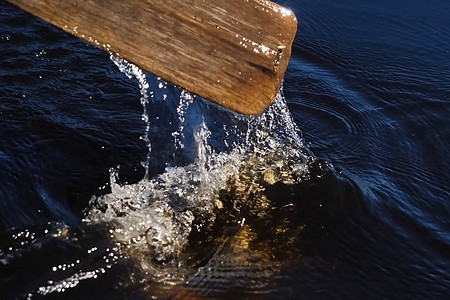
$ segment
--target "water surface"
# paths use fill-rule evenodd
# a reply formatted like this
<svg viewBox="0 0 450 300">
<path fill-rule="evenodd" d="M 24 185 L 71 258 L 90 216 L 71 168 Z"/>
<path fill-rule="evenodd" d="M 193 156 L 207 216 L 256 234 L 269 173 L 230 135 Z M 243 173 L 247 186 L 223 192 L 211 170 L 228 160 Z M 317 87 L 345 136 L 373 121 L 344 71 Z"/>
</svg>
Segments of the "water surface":
<svg viewBox="0 0 450 300">
<path fill-rule="evenodd" d="M 0 10 L 0 296 L 5 299 L 102 297 L 125 299 L 176 298 L 361 299 L 445 299 L 450 293 L 450 198 L 449 179 L 450 104 L 450 4 L 445 1 L 318 1 L 279 1 L 297 14 L 299 26 L 282 92 L 269 110 L 259 117 L 247 118 L 225 111 L 105 53 L 1 1 Z"/>
</svg>

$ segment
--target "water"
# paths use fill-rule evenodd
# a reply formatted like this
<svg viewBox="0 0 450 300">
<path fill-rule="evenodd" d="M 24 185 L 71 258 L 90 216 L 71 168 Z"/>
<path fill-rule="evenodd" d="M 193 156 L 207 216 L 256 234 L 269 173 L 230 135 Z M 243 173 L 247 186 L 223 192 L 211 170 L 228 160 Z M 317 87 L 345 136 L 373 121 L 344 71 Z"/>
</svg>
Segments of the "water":
<svg viewBox="0 0 450 300">
<path fill-rule="evenodd" d="M 279 3 L 292 8 L 299 19 L 299 29 L 282 91 L 273 105 L 260 117 L 246 118 L 224 110 L 86 44 L 1 1 L 0 8 L 0 266 L 0 298 L 69 298 L 94 297 L 126 299 L 175 298 L 295 298 L 446 299 L 450 291 L 450 215 L 449 179 L 450 60 L 450 5 L 444 1 L 349 2 L 351 1 L 283 1 Z"/>
</svg>

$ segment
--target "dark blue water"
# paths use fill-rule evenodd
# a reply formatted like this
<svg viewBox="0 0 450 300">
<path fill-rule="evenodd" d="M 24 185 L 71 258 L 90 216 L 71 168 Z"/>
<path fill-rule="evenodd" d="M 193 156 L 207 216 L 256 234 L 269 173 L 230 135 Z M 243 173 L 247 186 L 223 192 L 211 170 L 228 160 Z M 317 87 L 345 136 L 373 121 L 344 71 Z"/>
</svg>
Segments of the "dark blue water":
<svg viewBox="0 0 450 300">
<path fill-rule="evenodd" d="M 110 168 L 119 166 L 119 181 L 122 185 L 142 182 L 148 149 L 141 137 L 146 128 L 141 119 L 140 89 L 137 81 L 126 77 L 110 59 L 109 55 L 2 1 L 0 5 L 0 298 L 95 298 L 146 299 L 152 297 L 318 299 L 446 299 L 450 293 L 450 125 L 450 2 L 441 0 L 363 1 L 278 1 L 294 11 L 300 23 L 284 85 L 284 95 L 293 119 L 303 135 L 305 161 L 292 161 L 308 165 L 309 175 L 296 183 L 264 184 L 264 198 L 272 207 L 261 213 L 251 205 L 240 202 L 239 188 L 223 188 L 218 195 L 223 207 L 207 229 L 191 232 L 184 262 L 177 267 L 164 261 L 154 262 L 159 271 L 142 271 L 133 255 L 118 255 L 109 234 L 111 224 L 99 222 L 88 226 L 83 220 L 92 205 L 91 197 L 110 193 Z M 147 107 L 151 126 L 148 133 L 152 146 L 147 177 L 154 178 L 172 168 L 189 166 L 195 159 L 195 131 L 202 121 L 209 126 L 209 151 L 231 152 L 229 144 L 242 142 L 223 128 L 244 128 L 247 122 L 197 98 L 185 114 L 179 115 L 180 90 L 147 74 L 153 95 Z M 154 278 L 159 273 L 183 273 L 184 281 L 171 288 Z M 272 156 L 283 156 L 285 166 L 291 161 L 286 150 L 263 156 L 270 169 L 274 165 Z M 250 167 L 242 167 L 236 181 L 261 176 Z M 184 148 L 178 147 L 173 132 L 180 132 L 180 123 L 184 126 Z M 248 227 L 232 227 L 244 217 Z M 105 263 L 104 256 L 115 257 L 114 264 Z M 246 260 L 231 259 L 233 253 Z M 207 222 L 196 216 L 196 222 Z M 240 185 L 230 180 L 229 186 Z"/>
</svg>

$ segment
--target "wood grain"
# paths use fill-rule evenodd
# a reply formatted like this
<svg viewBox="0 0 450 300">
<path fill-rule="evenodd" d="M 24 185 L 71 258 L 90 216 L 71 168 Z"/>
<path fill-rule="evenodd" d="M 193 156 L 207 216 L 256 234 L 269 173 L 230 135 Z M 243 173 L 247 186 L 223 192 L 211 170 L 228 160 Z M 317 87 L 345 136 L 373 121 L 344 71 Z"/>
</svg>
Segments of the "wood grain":
<svg viewBox="0 0 450 300">
<path fill-rule="evenodd" d="M 297 28 L 297 20 L 292 12 L 270 1 L 254 0 L 131 0 L 123 1 L 107 0 L 7 0 L 28 12 L 88 42 L 97 46 L 193 93 L 231 110 L 248 115 L 260 114 L 275 98 L 287 67 L 291 51 L 291 47 Z"/>
</svg>

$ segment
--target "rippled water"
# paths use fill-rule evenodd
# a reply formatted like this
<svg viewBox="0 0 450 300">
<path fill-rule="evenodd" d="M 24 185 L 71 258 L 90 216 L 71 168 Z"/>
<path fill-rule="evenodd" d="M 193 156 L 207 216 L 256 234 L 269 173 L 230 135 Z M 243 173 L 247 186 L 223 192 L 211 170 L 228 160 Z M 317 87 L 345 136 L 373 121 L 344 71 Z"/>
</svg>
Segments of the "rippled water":
<svg viewBox="0 0 450 300">
<path fill-rule="evenodd" d="M 129 299 L 172 298 L 298 298 L 445 299 L 450 293 L 450 200 L 449 179 L 450 104 L 450 5 L 444 1 L 339 1 L 280 1 L 294 10 L 299 20 L 299 29 L 283 88 L 274 104 L 261 116 L 246 118 L 224 110 L 86 44 L 1 1 L 0 10 L 0 298 L 106 298 Z"/>
</svg>

